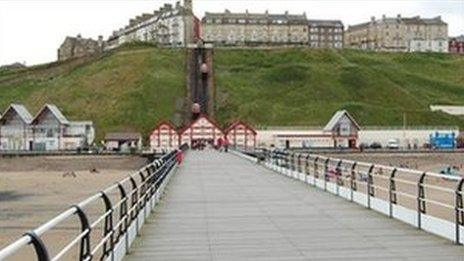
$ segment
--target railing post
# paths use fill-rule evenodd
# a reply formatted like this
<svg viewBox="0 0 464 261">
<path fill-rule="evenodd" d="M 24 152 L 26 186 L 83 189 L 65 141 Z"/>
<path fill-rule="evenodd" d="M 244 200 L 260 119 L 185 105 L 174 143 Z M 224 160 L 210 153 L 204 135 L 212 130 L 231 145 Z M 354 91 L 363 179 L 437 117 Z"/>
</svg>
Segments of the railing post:
<svg viewBox="0 0 464 261">
<path fill-rule="evenodd" d="M 310 175 L 310 169 L 309 171 L 310 165 L 310 156 L 309 153 L 306 157 L 305 175 L 305 183 L 308 184 L 308 175 Z"/>
<path fill-rule="evenodd" d="M 316 186 L 316 178 L 317 180 L 319 176 L 318 169 L 318 164 L 319 156 L 317 156 L 314 161 L 313 176 L 313 186 Z"/>
<path fill-rule="evenodd" d="M 103 254 L 102 259 L 103 259 L 113 254 L 114 246 L 114 236 L 113 217 L 113 213 L 112 204 L 109 198 L 105 192 L 101 191 L 102 198 L 104 202 L 105 206 L 105 213 L 109 212 L 105 218 L 104 225 L 103 237 L 110 235 L 109 240 L 109 245 L 106 241 L 103 246 Z"/>
<path fill-rule="evenodd" d="M 351 193 L 350 198 L 353 203 L 354 200 L 354 191 L 357 191 L 356 174 L 356 170 L 357 162 L 354 162 L 351 168 L 350 179 L 350 191 Z"/>
<path fill-rule="evenodd" d="M 302 172 L 302 166 L 301 162 L 302 164 L 301 160 L 302 154 L 298 154 L 298 162 L 297 175 L 297 179 L 300 180 L 300 175 Z"/>
<path fill-rule="evenodd" d="M 24 235 L 29 237 L 31 240 L 31 244 L 33 245 L 35 252 L 38 261 L 49 261 L 50 259 L 50 257 L 47 249 L 45 245 L 39 236 L 33 231 L 30 231 L 24 234 Z"/>
<path fill-rule="evenodd" d="M 390 180 L 389 187 L 389 217 L 392 218 L 393 216 L 393 204 L 396 204 L 397 202 L 396 188 L 395 175 L 397 171 L 397 167 L 396 169 L 395 167 L 391 173 L 389 180 Z"/>
<path fill-rule="evenodd" d="M 425 199 L 425 191 L 423 186 L 423 182 L 424 182 L 426 176 L 426 172 L 424 172 L 420 177 L 420 178 L 418 182 L 418 187 L 417 206 L 417 215 L 418 221 L 417 219 L 418 228 L 421 229 L 421 216 L 426 213 L 426 202 L 424 201 Z"/>
<path fill-rule="evenodd" d="M 291 155 L 291 164 L 290 177 L 294 178 L 294 173 L 296 169 L 296 161 L 295 163 L 296 157 L 296 153 L 292 152 Z"/>
<path fill-rule="evenodd" d="M 285 153 L 287 154 L 284 154 L 285 168 L 284 168 L 286 173 L 284 174 L 288 174 L 288 171 L 290 167 L 290 163 L 289 165 L 290 159 L 289 161 L 290 154 L 286 152 Z"/>
<path fill-rule="evenodd" d="M 120 237 L 126 234 L 127 234 L 127 232 L 129 221 L 127 205 L 128 197 L 127 199 L 127 194 L 122 184 L 119 181 L 118 186 L 120 193 L 120 200 L 121 200 L 119 220 L 123 220 L 124 218 L 124 221 L 119 228 L 118 237 L 117 235 L 116 242 L 119 242 Z M 125 236 L 126 244 L 126 252 L 128 252 L 128 241 L 127 236 Z"/>
<path fill-rule="evenodd" d="M 138 173 L 141 179 L 142 183 L 140 187 L 140 198 L 144 197 L 144 200 L 140 202 L 140 209 L 144 208 L 148 199 L 149 198 L 145 196 L 145 194 L 147 190 L 147 183 L 145 182 L 146 178 L 143 174 L 142 171 L 139 171 Z"/>
<path fill-rule="evenodd" d="M 137 184 L 134 178 L 131 175 L 130 180 L 132 185 L 131 202 L 131 221 L 132 221 L 137 218 L 139 208 L 138 207 L 138 191 Z M 135 205 L 135 209 L 134 207 Z M 134 212 L 135 210 L 135 214 Z"/>
<path fill-rule="evenodd" d="M 456 235 L 456 244 L 461 244 L 460 233 L 460 227 L 464 225 L 464 209 L 463 194 L 464 178 L 461 178 L 461 179 L 458 184 L 455 193 L 456 193 L 455 212 Z"/>
<path fill-rule="evenodd" d="M 329 157 L 325 160 L 324 165 L 324 191 L 327 191 L 327 182 L 329 166 L 330 159 Z"/>
<path fill-rule="evenodd" d="M 367 206 L 369 210 L 371 207 L 371 196 L 374 196 L 372 185 L 373 183 L 372 172 L 374 168 L 374 165 L 371 165 L 368 171 L 367 176 Z"/>
<path fill-rule="evenodd" d="M 91 250 L 90 245 L 90 235 L 91 229 L 89 221 L 87 216 L 83 210 L 82 209 L 82 208 L 77 205 L 73 205 L 72 207 L 74 207 L 81 223 L 81 232 L 83 232 L 87 230 L 86 234 L 83 236 L 80 242 L 80 245 L 79 260 L 86 260 L 88 257 L 90 261 L 92 258 Z"/>
<path fill-rule="evenodd" d="M 343 160 L 341 160 L 337 163 L 336 172 L 335 170 L 336 180 L 336 195 L 339 196 L 339 186 L 344 184 L 341 184 L 342 181 L 341 176 L 342 175 L 341 166 L 343 162 Z"/>
</svg>

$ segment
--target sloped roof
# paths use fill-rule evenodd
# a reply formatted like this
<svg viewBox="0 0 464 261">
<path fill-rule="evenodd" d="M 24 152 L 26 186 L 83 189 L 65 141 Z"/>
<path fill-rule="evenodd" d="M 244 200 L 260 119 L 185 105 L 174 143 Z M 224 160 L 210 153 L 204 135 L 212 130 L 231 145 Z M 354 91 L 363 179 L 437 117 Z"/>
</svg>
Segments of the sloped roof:
<svg viewBox="0 0 464 261">
<path fill-rule="evenodd" d="M 122 133 L 106 133 L 105 138 L 104 140 L 109 141 L 117 141 L 134 140 L 138 140 L 142 138 L 142 136 L 140 133 L 130 132 L 126 132 Z"/>
<path fill-rule="evenodd" d="M 342 117 L 346 115 L 358 129 L 358 130 L 361 129 L 359 125 L 349 113 L 345 110 L 338 110 L 333 116 L 324 128 L 323 130 L 327 132 L 333 130 L 338 122 L 340 121 Z"/>
<path fill-rule="evenodd" d="M 336 26 L 343 27 L 343 25 L 342 21 L 338 20 L 320 20 L 312 19 L 307 21 L 310 26 L 322 26 L 331 27 Z"/>
<path fill-rule="evenodd" d="M 238 125 L 244 125 L 247 129 L 251 130 L 254 135 L 257 135 L 257 133 L 255 129 L 253 128 L 248 124 L 240 120 L 233 122 L 228 128 L 227 127 L 224 131 L 225 134 L 227 134 Z"/>
<path fill-rule="evenodd" d="M 44 112 L 48 110 L 49 111 L 50 111 L 61 124 L 68 125 L 69 123 L 69 121 L 67 119 L 58 108 L 56 105 L 50 104 L 45 104 L 43 108 L 39 111 L 35 117 L 34 116 L 33 122 L 36 122 L 39 116 Z"/>
<path fill-rule="evenodd" d="M 204 118 L 205 119 L 218 129 L 223 133 L 224 133 L 224 131 L 221 127 L 217 122 L 210 118 L 206 115 L 200 115 L 198 118 L 182 129 L 178 132 L 180 135 L 184 134 L 184 132 L 190 128 L 199 121 Z"/>
<path fill-rule="evenodd" d="M 27 124 L 29 124 L 32 122 L 33 118 L 32 116 L 25 106 L 21 104 L 10 104 L 3 114 L 1 114 L 0 120 L 3 119 L 8 112 L 8 111 L 12 110 L 17 113 L 22 120 Z"/>
<path fill-rule="evenodd" d="M 172 129 L 178 134 L 178 130 L 176 129 L 178 129 L 172 122 L 167 120 L 162 120 L 164 121 L 161 121 L 157 124 L 153 130 L 152 129 L 151 135 L 153 135 L 154 131 L 158 130 L 161 126 L 166 125 L 170 127 Z"/>
</svg>

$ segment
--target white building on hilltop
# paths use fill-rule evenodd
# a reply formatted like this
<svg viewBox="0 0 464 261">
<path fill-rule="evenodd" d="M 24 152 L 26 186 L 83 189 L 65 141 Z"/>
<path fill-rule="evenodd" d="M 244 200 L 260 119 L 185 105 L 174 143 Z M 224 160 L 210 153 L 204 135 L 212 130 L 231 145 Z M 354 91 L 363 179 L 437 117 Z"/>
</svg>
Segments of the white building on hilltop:
<svg viewBox="0 0 464 261">
<path fill-rule="evenodd" d="M 175 6 L 167 4 L 152 13 L 146 13 L 130 20 L 128 25 L 114 32 L 109 38 L 106 45 L 105 49 L 113 49 L 125 43 L 136 42 L 144 42 L 173 47 L 184 47 L 198 39 L 199 35 L 199 20 L 194 15 L 192 9 L 192 0 L 184 0 L 183 7 L 178 1 Z"/>
</svg>

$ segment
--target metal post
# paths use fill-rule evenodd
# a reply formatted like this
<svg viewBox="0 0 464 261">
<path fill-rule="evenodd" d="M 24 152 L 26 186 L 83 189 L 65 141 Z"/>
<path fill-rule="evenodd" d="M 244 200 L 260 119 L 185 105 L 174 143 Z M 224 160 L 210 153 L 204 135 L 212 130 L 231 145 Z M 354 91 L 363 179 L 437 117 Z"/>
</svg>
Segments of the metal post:
<svg viewBox="0 0 464 261">
<path fill-rule="evenodd" d="M 319 156 L 317 156 L 314 161 L 313 176 L 314 180 L 313 178 L 313 186 L 316 186 L 316 180 L 318 177 L 319 176 L 318 171 L 318 164 Z"/>
<path fill-rule="evenodd" d="M 309 169 L 310 163 L 309 158 L 310 160 L 310 156 L 309 153 L 306 157 L 306 161 L 305 174 L 305 182 L 307 185 L 308 181 L 308 175 L 310 175 L 310 173 Z"/>
<path fill-rule="evenodd" d="M 130 180 L 132 185 L 131 204 L 131 221 L 132 221 L 137 218 L 139 208 L 138 207 L 138 191 L 137 184 L 134 178 L 130 176 Z M 134 208 L 135 205 L 135 209 Z M 135 212 L 133 211 L 135 210 Z"/>
<path fill-rule="evenodd" d="M 298 169 L 297 174 L 297 179 L 300 180 L 300 173 L 302 173 L 302 167 L 301 160 L 302 154 L 298 154 L 298 166 L 297 171 Z"/>
<path fill-rule="evenodd" d="M 120 212 L 119 219 L 121 220 L 125 219 L 125 223 L 124 221 L 119 228 L 119 232 L 117 238 L 116 237 L 116 242 L 118 242 L 121 236 L 127 233 L 128 223 L 129 220 L 127 210 L 127 200 L 128 202 L 127 194 L 124 188 L 121 183 L 118 183 L 118 187 L 120 192 L 120 200 L 122 201 L 120 207 Z"/>
<path fill-rule="evenodd" d="M 368 171 L 367 176 L 368 174 L 367 187 L 367 206 L 370 210 L 371 206 L 371 196 L 374 196 L 372 185 L 373 183 L 372 172 L 374 168 L 374 165 L 371 165 Z"/>
<path fill-rule="evenodd" d="M 343 162 L 343 160 L 340 160 L 337 165 L 335 174 L 336 176 L 336 195 L 339 196 L 339 186 L 342 185 L 341 182 L 342 181 L 341 176 L 342 175 L 341 166 Z"/>
<path fill-rule="evenodd" d="M 296 157 L 296 153 L 293 153 L 292 151 L 291 156 L 291 164 L 290 173 L 290 177 L 294 178 L 294 173 L 296 169 L 296 163 L 295 161 Z"/>
<path fill-rule="evenodd" d="M 397 171 L 396 167 L 391 173 L 390 177 L 389 194 L 389 217 L 392 218 L 393 216 L 393 204 L 396 204 L 397 202 L 396 188 L 395 175 Z"/>
<path fill-rule="evenodd" d="M 330 158 L 327 158 L 324 163 L 324 191 L 327 191 L 327 182 L 329 166 L 328 167 L 330 160 Z"/>
<path fill-rule="evenodd" d="M 424 172 L 420 177 L 420 178 L 418 182 L 418 188 L 417 207 L 417 215 L 418 221 L 417 219 L 418 224 L 418 228 L 421 229 L 421 215 L 426 213 L 426 212 L 425 191 L 423 186 L 423 182 L 424 182 L 426 176 L 426 172 Z"/>
<path fill-rule="evenodd" d="M 353 203 L 354 197 L 354 191 L 358 190 L 357 189 L 356 176 L 356 170 L 357 162 L 354 162 L 351 168 L 350 179 L 350 191 L 351 193 L 350 198 Z"/>
<path fill-rule="evenodd" d="M 148 189 L 147 190 L 147 185 L 149 185 L 145 182 L 146 178 L 143 174 L 142 171 L 139 171 L 138 173 L 141 178 L 142 183 L 140 189 L 140 198 L 142 198 Z M 139 203 L 140 207 L 140 209 L 144 208 L 148 199 L 148 197 L 145 197 L 144 200 Z"/>
<path fill-rule="evenodd" d="M 41 239 L 35 232 L 31 231 L 28 232 L 23 235 L 28 236 L 29 236 L 31 240 L 31 244 L 33 245 L 37 258 L 38 261 L 49 261 L 50 259 L 48 251 L 44 243 Z"/>
<path fill-rule="evenodd" d="M 89 258 L 91 260 L 92 257 L 90 245 L 90 234 L 91 230 L 90 223 L 87 216 L 83 210 L 77 205 L 75 205 L 71 207 L 73 207 L 76 209 L 76 213 L 78 216 L 81 223 L 81 232 L 83 232 L 87 230 L 86 234 L 83 236 L 80 242 L 80 249 L 79 260 L 85 260 Z"/>
<path fill-rule="evenodd" d="M 113 238 L 114 240 L 114 238 L 113 217 L 112 219 L 113 213 L 112 204 L 109 198 L 105 192 L 101 191 L 102 198 L 104 202 L 105 206 L 105 213 L 109 212 L 105 218 L 104 225 L 103 237 L 110 235 L 109 240 L 109 245 L 106 241 L 103 246 L 103 252 L 102 259 L 106 258 L 107 257 L 113 253 L 114 245 Z"/>
<path fill-rule="evenodd" d="M 456 234 L 456 244 L 461 244 L 460 235 L 460 227 L 464 225 L 464 210 L 463 193 L 464 179 L 461 178 L 461 179 L 458 184 L 456 190 L 455 214 Z"/>
</svg>

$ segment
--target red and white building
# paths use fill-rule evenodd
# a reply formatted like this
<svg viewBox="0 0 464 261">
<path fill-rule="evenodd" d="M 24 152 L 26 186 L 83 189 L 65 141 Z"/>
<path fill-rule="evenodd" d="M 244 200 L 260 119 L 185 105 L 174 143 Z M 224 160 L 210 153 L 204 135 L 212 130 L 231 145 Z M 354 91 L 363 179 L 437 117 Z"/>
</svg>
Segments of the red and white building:
<svg viewBox="0 0 464 261">
<path fill-rule="evenodd" d="M 179 134 L 176 129 L 177 129 L 175 125 L 168 121 L 163 121 L 158 124 L 154 129 L 150 135 L 150 146 L 151 150 L 156 151 L 170 151 L 175 149 L 179 147 Z"/>
<path fill-rule="evenodd" d="M 450 38 L 449 43 L 449 52 L 451 53 L 464 54 L 464 35 L 462 35 L 462 36 Z"/>
<path fill-rule="evenodd" d="M 246 149 L 252 148 L 256 147 L 256 142 L 257 132 L 251 127 L 247 124 L 241 121 L 237 121 L 232 124 L 225 130 L 225 134 L 231 146 L 235 146 L 242 147 Z"/>
<path fill-rule="evenodd" d="M 224 133 L 222 129 L 215 121 L 204 115 L 202 115 L 186 127 L 179 132 L 180 138 L 180 143 L 189 145 L 191 147 L 195 147 L 199 143 L 207 143 L 216 146 L 219 138 L 224 138 Z"/>
</svg>

